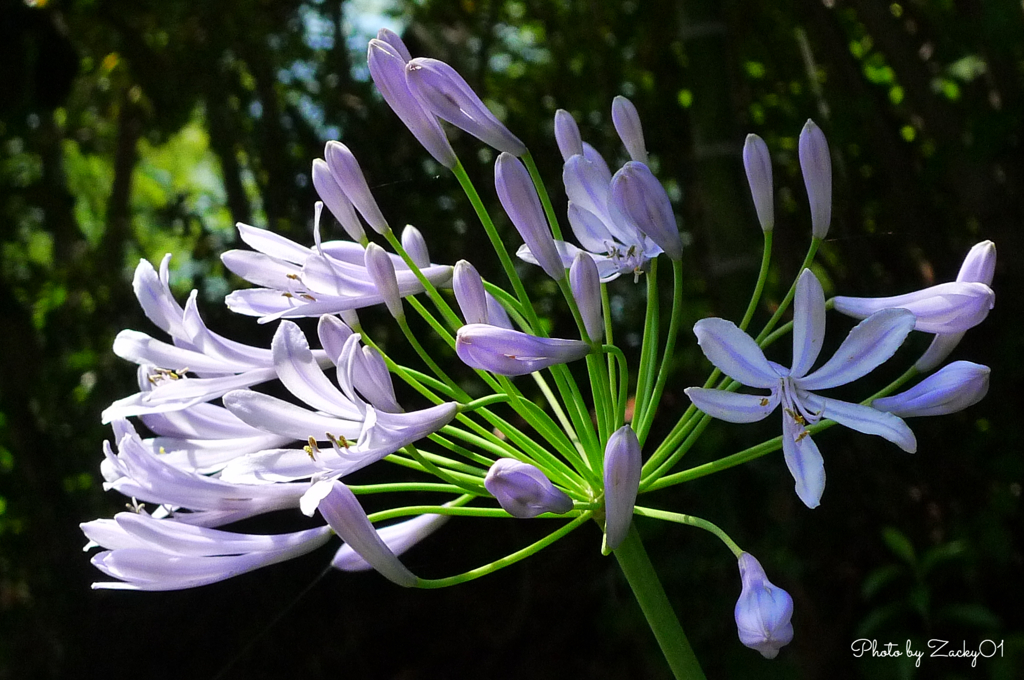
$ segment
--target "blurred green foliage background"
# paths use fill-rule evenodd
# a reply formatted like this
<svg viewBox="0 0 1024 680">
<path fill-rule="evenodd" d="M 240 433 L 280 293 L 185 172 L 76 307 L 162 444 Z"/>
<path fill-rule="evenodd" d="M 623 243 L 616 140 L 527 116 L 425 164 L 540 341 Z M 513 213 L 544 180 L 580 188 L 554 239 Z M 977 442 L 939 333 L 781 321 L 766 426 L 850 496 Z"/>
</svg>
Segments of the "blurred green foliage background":
<svg viewBox="0 0 1024 680">
<path fill-rule="evenodd" d="M 731 613 L 740 586 L 733 558 L 710 536 L 683 527 L 641 522 L 648 549 L 710 678 L 1016 678 L 1024 668 L 1021 385 L 1022 325 L 1021 235 L 1024 222 L 1024 11 L 1016 0 L 779 0 L 630 0 L 602 3 L 581 0 L 0 0 L 0 679 L 101 677 L 666 678 L 668 671 L 613 560 L 600 557 L 597 531 L 584 530 L 521 565 L 449 591 L 405 592 L 373 574 L 321 574 L 328 552 L 190 592 L 159 594 L 96 592 L 78 523 L 122 510 L 126 499 L 103 493 L 99 473 L 102 408 L 134 390 L 134 369 L 108 351 L 122 327 L 150 331 L 129 286 L 135 263 L 171 252 L 175 291 L 198 289 L 209 326 L 240 341 L 268 342 L 271 330 L 228 314 L 220 300 L 236 284 L 217 257 L 236 242 L 234 222 L 253 223 L 309 243 L 314 197 L 308 169 L 330 138 L 354 149 L 391 224 L 413 223 L 427 235 L 435 262 L 471 258 L 483 271 L 492 267 L 484 237 L 454 180 L 424 153 L 368 83 L 365 46 L 381 25 L 402 33 L 414 55 L 434 56 L 454 65 L 531 149 L 561 206 L 560 159 L 550 130 L 557 107 L 573 112 L 586 138 L 611 160 L 626 160 L 610 124 L 610 99 L 624 93 L 641 111 L 653 168 L 669 189 L 686 238 L 688 318 L 741 315 L 756 274 L 761 239 L 739 161 L 744 134 L 756 131 L 772 149 L 777 191 L 776 255 L 763 317 L 787 289 L 809 239 L 809 218 L 796 156 L 796 137 L 806 117 L 815 118 L 831 142 L 835 181 L 834 223 L 817 265 L 828 294 L 888 295 L 951 279 L 972 243 L 991 238 L 999 248 L 996 308 L 983 327 L 970 332 L 955 356 L 992 366 L 992 389 L 985 403 L 950 417 L 911 421 L 921 444 L 913 457 L 876 438 L 832 430 L 820 438 L 830 480 L 819 510 L 801 506 L 779 455 L 654 495 L 649 504 L 704 516 L 730 532 L 796 600 L 796 640 L 772 663 L 738 644 Z M 491 523 L 458 521 L 407 556 L 414 571 L 442 576 L 495 558 L 526 543 L 538 528 L 525 522 Z M 1003 641 L 1003 657 L 970 661 L 854 658 L 849 645 L 859 637 L 926 648 L 933 637 L 975 649 L 983 640 Z M 682 388 L 702 381 L 708 365 L 693 342 L 682 342 L 663 410 L 670 415 L 686 405 Z M 689 456 L 702 463 L 775 433 L 717 424 Z M 455 147 L 492 206 L 492 151 L 453 131 Z M 638 352 L 642 287 L 619 282 L 615 301 L 629 352 Z M 922 351 L 929 339 L 917 335 L 875 379 L 882 385 Z M 387 343 L 388 318 L 369 312 L 365 319 Z M 851 322 L 829 317 L 836 343 Z M 282 530 L 288 520 L 269 519 L 259 527 Z"/>
</svg>

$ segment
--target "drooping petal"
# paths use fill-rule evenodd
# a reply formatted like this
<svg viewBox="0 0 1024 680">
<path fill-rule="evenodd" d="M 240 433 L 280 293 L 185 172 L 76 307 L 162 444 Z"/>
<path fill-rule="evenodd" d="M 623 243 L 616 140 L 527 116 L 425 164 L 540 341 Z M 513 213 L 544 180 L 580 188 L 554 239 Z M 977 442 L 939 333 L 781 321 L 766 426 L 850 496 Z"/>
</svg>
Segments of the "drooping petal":
<svg viewBox="0 0 1024 680">
<path fill-rule="evenodd" d="M 328 433 L 334 436 L 343 436 L 349 439 L 357 439 L 362 428 L 360 421 L 339 418 L 308 410 L 271 396 L 249 390 L 237 390 L 226 394 L 223 399 L 225 407 L 242 420 L 252 426 L 271 433 L 289 436 L 298 441 L 305 441 L 311 436 L 318 441 L 323 442 L 329 441 Z"/>
<path fill-rule="evenodd" d="M 822 457 L 816 445 L 807 431 L 788 414 L 784 413 L 782 438 L 784 455 L 788 467 L 795 481 L 796 493 L 808 508 L 814 508 L 819 505 L 825 484 L 825 474 Z"/>
<path fill-rule="evenodd" d="M 820 352 L 825 334 L 825 299 L 822 287 L 816 276 L 808 269 L 804 269 L 798 281 L 794 301 L 793 342 L 793 362 L 791 372 L 792 377 L 803 377 L 814 364 Z"/>
<path fill-rule="evenodd" d="M 990 371 L 988 367 L 966 361 L 958 361 L 944 367 L 908 390 L 896 395 L 874 400 L 872 407 L 903 418 L 925 416 L 944 415 L 960 411 L 979 402 L 988 392 Z"/>
<path fill-rule="evenodd" d="M 896 416 L 867 406 L 818 396 L 813 394 L 802 395 L 802 401 L 807 408 L 825 418 L 833 420 L 838 423 L 859 432 L 880 436 L 896 444 L 905 451 L 912 453 L 916 451 L 916 437 L 903 420 Z"/>
<path fill-rule="evenodd" d="M 356 497 L 348 487 L 337 481 L 315 483 L 308 493 L 315 497 L 319 496 L 316 507 L 328 522 L 333 530 L 356 552 L 377 571 L 393 582 L 404 587 L 412 587 L 420 580 L 400 562 L 397 557 L 381 538 L 370 522 Z"/>
<path fill-rule="evenodd" d="M 449 515 L 427 514 L 376 530 L 378 535 L 391 552 L 397 556 L 401 555 L 444 525 L 449 519 Z M 360 556 L 351 546 L 346 543 L 341 546 L 332 560 L 331 565 L 338 570 L 351 572 L 371 570 L 373 566 Z"/>
<path fill-rule="evenodd" d="M 797 385 L 803 390 L 820 390 L 846 384 L 866 375 L 892 356 L 900 346 L 914 326 L 915 318 L 913 314 L 904 309 L 884 309 L 869 317 L 854 327 L 833 356 L 827 362 L 811 375 L 794 379 Z"/>
<path fill-rule="evenodd" d="M 695 323 L 694 330 L 700 347 L 707 358 L 728 376 L 747 386 L 769 389 L 777 387 L 780 376 L 767 360 L 763 352 L 754 340 L 731 321 L 718 318 L 705 318 Z"/>
<path fill-rule="evenodd" d="M 779 403 L 779 394 L 777 390 L 773 390 L 771 394 L 766 396 L 729 392 L 722 390 L 693 387 L 683 390 L 695 406 L 703 412 L 715 418 L 735 423 L 747 423 L 760 421 L 776 409 Z"/>
<path fill-rule="evenodd" d="M 294 322 L 282 321 L 274 335 L 272 347 L 277 375 L 286 388 L 294 395 L 313 408 L 337 416 L 352 420 L 362 419 L 362 411 L 338 391 L 315 361 L 305 336 L 301 329 Z"/>
<path fill-rule="evenodd" d="M 735 607 L 734 614 L 740 641 L 746 646 L 756 650 L 769 660 L 775 658 L 781 648 L 792 641 L 794 632 L 791 620 L 793 609 L 793 600 L 787 592 L 768 581 L 764 571 L 758 560 L 748 553 L 742 553 L 738 559 L 742 588 L 740 596 Z"/>
<path fill-rule="evenodd" d="M 470 367 L 506 376 L 524 375 L 555 365 L 581 359 L 589 353 L 590 348 L 587 343 L 577 340 L 538 337 L 518 331 L 481 324 L 468 324 L 457 331 L 456 350 L 460 358 Z"/>
<path fill-rule="evenodd" d="M 275 258 L 300 265 L 310 253 L 309 249 L 269 230 L 240 223 L 236 223 L 236 227 L 242 241 L 255 250 Z"/>
<path fill-rule="evenodd" d="M 572 509 L 573 505 L 572 500 L 563 492 L 554 486 L 544 473 L 534 465 L 509 458 L 501 458 L 490 467 L 484 482 L 485 487 L 498 502 L 505 511 L 517 518 L 532 518 L 547 512 L 562 514 Z"/>
<path fill-rule="evenodd" d="M 495 117 L 461 76 L 450 65 L 434 59 L 424 58 L 414 58 L 406 66 L 406 79 L 410 89 L 429 112 L 465 131 L 498 150 L 521 157 L 526 151 L 526 146 Z"/>
<path fill-rule="evenodd" d="M 181 324 L 183 310 L 171 293 L 166 281 L 158 275 L 151 263 L 144 259 L 139 261 L 133 277 L 133 290 L 147 318 L 162 330 L 175 338 L 185 339 L 187 336 Z M 171 255 L 167 254 L 161 264 L 161 271 L 167 271 Z"/>
<path fill-rule="evenodd" d="M 636 434 L 628 424 L 617 430 L 610 436 L 605 449 L 603 478 L 605 498 L 605 549 L 614 551 L 626 537 L 630 528 L 641 476 L 642 463 L 640 445 Z"/>
</svg>

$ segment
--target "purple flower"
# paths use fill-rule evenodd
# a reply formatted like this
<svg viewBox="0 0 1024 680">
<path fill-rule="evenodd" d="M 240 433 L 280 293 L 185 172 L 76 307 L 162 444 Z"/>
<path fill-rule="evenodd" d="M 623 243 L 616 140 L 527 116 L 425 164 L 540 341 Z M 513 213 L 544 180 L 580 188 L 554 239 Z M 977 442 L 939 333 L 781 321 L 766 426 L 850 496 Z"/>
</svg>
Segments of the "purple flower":
<svg viewBox="0 0 1024 680">
<path fill-rule="evenodd" d="M 558 252 L 536 189 L 526 168 L 515 156 L 503 152 L 498 157 L 495 164 L 495 184 L 500 202 L 537 262 L 552 279 L 559 281 L 565 277 L 565 267 Z"/>
<path fill-rule="evenodd" d="M 750 134 L 746 139 L 743 150 L 743 162 L 759 222 L 764 232 L 772 231 L 774 224 L 774 204 L 772 170 L 770 155 L 766 144 L 758 135 Z"/>
<path fill-rule="evenodd" d="M 450 65 L 434 59 L 417 58 L 409 61 L 406 67 L 406 78 L 410 89 L 427 111 L 476 137 L 497 150 L 519 156 L 526 153 L 526 146 L 502 124 L 487 108 L 462 77 Z"/>
<path fill-rule="evenodd" d="M 638 112 L 634 104 L 624 96 L 617 96 L 613 99 L 612 108 L 612 118 L 615 129 L 627 150 L 632 161 L 640 162 L 644 164 L 648 164 L 648 155 L 646 150 L 642 128 Z"/>
<path fill-rule="evenodd" d="M 827 235 L 830 225 L 831 217 L 832 177 L 830 155 L 827 141 L 821 129 L 809 119 L 800 133 L 798 147 L 800 165 L 809 200 L 812 220 L 812 234 L 814 238 L 823 239 Z"/>
<path fill-rule="evenodd" d="M 916 318 L 915 329 L 919 331 L 942 334 L 963 332 L 981 323 L 994 306 L 995 293 L 985 284 L 973 282 L 952 282 L 934 286 L 904 295 L 881 298 L 861 298 L 838 296 L 834 298 L 834 307 L 839 312 L 858 319 L 865 318 L 883 309 L 901 308 L 913 312 Z"/>
<path fill-rule="evenodd" d="M 645 164 L 634 161 L 625 164 L 613 177 L 611 183 L 611 194 L 616 208 L 633 222 L 637 228 L 658 245 L 673 260 L 682 260 L 682 244 L 669 198 L 664 188 Z"/>
<path fill-rule="evenodd" d="M 313 161 L 311 174 L 314 186 L 321 199 L 349 236 L 356 242 L 364 242 L 366 238 L 365 233 L 352 203 L 338 184 L 325 161 L 320 158 Z"/>
<path fill-rule="evenodd" d="M 914 316 L 906 310 L 892 309 L 882 310 L 856 326 L 829 361 L 808 375 L 820 352 L 825 332 L 825 301 L 821 285 L 809 269 L 805 269 L 798 281 L 794 305 L 793 346 L 793 364 L 790 370 L 767 360 L 757 342 L 729 321 L 712 317 L 698 321 L 694 328 L 700 347 L 709 360 L 724 373 L 744 385 L 771 390 L 768 396 L 744 394 L 704 388 L 689 388 L 685 391 L 695 406 L 708 415 L 730 422 L 743 423 L 759 421 L 774 411 L 781 403 L 783 411 L 783 448 L 787 464 L 796 482 L 796 493 L 809 508 L 819 505 L 825 482 L 822 456 L 805 427 L 826 418 L 866 434 L 879 435 L 909 452 L 916 451 L 916 438 L 907 425 L 896 416 L 861 405 L 818 396 L 811 391 L 844 385 L 865 375 L 892 356 L 913 328 Z"/>
<path fill-rule="evenodd" d="M 587 343 L 577 340 L 544 338 L 513 330 L 485 324 L 468 324 L 457 330 L 456 351 L 464 363 L 473 368 L 507 376 L 525 375 L 555 365 L 581 359 L 589 353 L 590 347 Z"/>
<path fill-rule="evenodd" d="M 758 560 L 748 553 L 742 553 L 738 559 L 742 588 L 734 613 L 739 637 L 742 644 L 759 652 L 767 659 L 775 658 L 781 648 L 791 642 L 794 633 L 792 624 L 793 602 L 790 594 L 770 582 Z"/>
<path fill-rule="evenodd" d="M 426 110 L 409 88 L 406 78 L 406 65 L 411 56 L 401 39 L 392 32 L 382 28 L 377 39 L 370 41 L 368 49 L 368 64 L 371 77 L 384 99 L 421 144 L 439 163 L 450 169 L 456 165 L 457 159 L 445 135 L 433 114 Z"/>
<path fill-rule="evenodd" d="M 563 492 L 555 487 L 540 469 L 530 464 L 509 458 L 501 458 L 490 467 L 484 482 L 485 487 L 496 499 L 501 507 L 510 514 L 519 518 L 532 518 L 547 512 L 562 514 L 572 509 L 573 505 L 572 500 Z"/>
<path fill-rule="evenodd" d="M 625 425 L 610 436 L 605 449 L 604 460 L 605 544 L 607 550 L 615 550 L 627 536 L 632 520 L 633 511 L 639 487 L 642 466 L 640 446 L 637 436 L 629 425 Z"/>
<path fill-rule="evenodd" d="M 902 418 L 923 416 L 944 415 L 962 410 L 979 402 L 988 393 L 990 369 L 985 366 L 966 361 L 958 361 L 946 366 L 905 392 L 873 401 L 872 407 L 892 414 Z"/>
</svg>

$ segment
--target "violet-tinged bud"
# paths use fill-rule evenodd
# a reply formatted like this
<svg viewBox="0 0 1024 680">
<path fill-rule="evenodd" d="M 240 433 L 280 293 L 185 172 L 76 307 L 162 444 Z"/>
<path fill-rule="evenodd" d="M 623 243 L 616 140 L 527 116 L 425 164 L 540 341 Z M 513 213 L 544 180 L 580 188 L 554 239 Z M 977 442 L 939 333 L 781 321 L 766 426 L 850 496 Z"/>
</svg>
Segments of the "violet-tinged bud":
<svg viewBox="0 0 1024 680">
<path fill-rule="evenodd" d="M 648 160 L 640 118 L 635 106 L 628 98 L 621 96 L 617 96 L 613 99 L 612 108 L 612 118 L 615 129 L 633 161 L 647 164 Z"/>
<path fill-rule="evenodd" d="M 404 316 L 404 311 L 401 300 L 394 264 L 384 249 L 377 244 L 371 243 L 366 246 L 364 259 L 366 268 L 370 278 L 377 290 L 382 296 L 384 301 L 393 317 L 400 318 Z"/>
<path fill-rule="evenodd" d="M 411 91 L 429 112 L 465 131 L 498 150 L 520 156 L 526 153 L 526 146 L 502 124 L 487 108 L 458 72 L 446 63 L 430 58 L 414 58 L 406 66 L 406 79 Z"/>
<path fill-rule="evenodd" d="M 832 171 L 828 143 L 821 129 L 809 119 L 800 133 L 798 145 L 799 160 L 809 201 L 812 221 L 812 234 L 814 238 L 823 239 L 827 234 L 831 223 Z"/>
<path fill-rule="evenodd" d="M 960 411 L 979 402 L 987 394 L 989 386 L 990 369 L 985 366 L 966 361 L 957 361 L 946 366 L 905 392 L 876 400 L 871 404 L 873 408 L 891 413 L 901 418 L 925 416 L 944 415 Z"/>
<path fill-rule="evenodd" d="M 564 162 L 574 155 L 582 155 L 584 151 L 582 140 L 578 127 L 571 113 L 563 109 L 558 109 L 555 114 L 554 121 L 554 132 L 556 141 Z"/>
<path fill-rule="evenodd" d="M 569 276 L 572 293 L 581 314 L 587 334 L 592 342 L 600 343 L 603 339 L 604 324 L 603 319 L 600 278 L 597 266 L 592 257 L 586 251 L 579 251 L 573 261 Z"/>
<path fill-rule="evenodd" d="M 338 185 L 365 220 L 376 232 L 384 234 L 389 227 L 372 195 L 358 162 L 348 147 L 338 141 L 329 141 L 325 149 L 325 159 L 331 173 Z"/>
<path fill-rule="evenodd" d="M 397 401 L 392 380 L 385 361 L 379 351 L 372 347 L 361 347 L 362 358 L 361 365 L 363 372 L 353 372 L 353 379 L 354 385 L 367 401 L 376 409 L 390 413 L 400 413 L 404 411 Z"/>
<path fill-rule="evenodd" d="M 312 180 L 315 188 L 321 199 L 335 218 L 341 225 L 350 238 L 358 242 L 365 242 L 365 233 L 353 206 L 332 175 L 326 161 L 319 159 L 315 159 L 312 166 Z"/>
<path fill-rule="evenodd" d="M 633 221 L 637 227 L 660 247 L 673 261 L 680 261 L 682 256 L 682 243 L 676 223 L 670 200 L 664 188 L 645 164 L 630 160 L 613 177 L 611 183 L 612 200 L 619 211 Z"/>
<path fill-rule="evenodd" d="M 489 317 L 485 290 L 480 276 L 472 264 L 465 260 L 460 260 L 454 265 L 453 282 L 453 288 L 456 298 L 467 324 L 487 324 Z"/>
<path fill-rule="evenodd" d="M 882 298 L 861 298 L 838 296 L 834 298 L 834 308 L 839 312 L 858 319 L 863 319 L 882 309 L 901 308 L 913 312 L 917 318 L 914 330 L 942 334 L 966 331 L 982 322 L 994 305 L 994 292 L 986 284 L 969 282 L 949 282 L 904 295 Z"/>
<path fill-rule="evenodd" d="M 558 364 L 562 364 L 583 358 L 590 352 L 590 345 L 578 340 L 539 337 L 518 331 L 486 324 L 468 324 L 457 331 L 456 351 L 461 360 L 472 368 L 508 376 L 524 375 Z"/>
<path fill-rule="evenodd" d="M 488 318 L 487 323 L 491 325 L 506 329 L 513 330 L 514 328 L 506 310 L 498 301 L 494 296 L 485 292 Z"/>
<path fill-rule="evenodd" d="M 385 28 L 378 29 L 376 39 L 386 43 L 394 49 L 404 62 L 408 62 L 412 59 L 411 54 L 401 37 L 389 29 Z"/>
<path fill-rule="evenodd" d="M 495 164 L 495 184 L 500 202 L 531 252 L 545 272 L 554 280 L 558 281 L 565 277 L 565 268 L 559 255 L 543 209 L 533 182 L 526 167 L 512 154 L 502 152 L 498 157 Z"/>
<path fill-rule="evenodd" d="M 376 570 L 391 581 L 404 587 L 413 587 L 420 580 L 403 565 L 377 533 L 354 494 L 347 486 L 335 480 L 314 483 L 300 500 L 300 508 L 305 515 L 312 516 L 317 509 L 338 536 Z"/>
<path fill-rule="evenodd" d="M 604 457 L 605 547 L 607 551 L 615 550 L 627 536 L 630 527 L 641 476 L 642 461 L 639 441 L 631 426 L 625 425 L 610 435 L 606 447 Z"/>
<path fill-rule="evenodd" d="M 769 151 L 763 139 L 756 135 L 750 133 L 746 139 L 743 150 L 743 162 L 758 218 L 764 233 L 772 231 L 774 224 L 774 200 L 772 166 Z"/>
<path fill-rule="evenodd" d="M 563 492 L 555 487 L 542 471 L 533 465 L 508 458 L 503 458 L 495 462 L 490 468 L 484 480 L 484 486 L 495 498 L 504 510 L 515 517 L 522 518 L 531 518 L 547 512 L 562 514 L 572 509 L 573 505 L 572 500 Z"/>
<path fill-rule="evenodd" d="M 446 523 L 450 516 L 445 515 L 428 515 L 419 516 L 393 525 L 376 530 L 379 537 L 392 553 L 397 556 L 402 554 L 418 543 L 426 538 Z M 332 560 L 331 565 L 335 568 L 343 571 L 352 572 L 369 570 L 374 568 L 354 550 L 347 542 L 341 546 Z"/>
<path fill-rule="evenodd" d="M 742 553 L 738 559 L 742 589 L 734 611 L 739 637 L 742 644 L 759 652 L 767 659 L 774 659 L 782 647 L 791 642 L 794 633 L 791 621 L 793 610 L 793 601 L 788 593 L 769 582 L 759 561 L 748 553 Z"/>
<path fill-rule="evenodd" d="M 996 249 L 993 241 L 984 241 L 973 246 L 966 257 L 959 271 L 956 282 L 976 282 L 991 286 L 996 263 Z M 913 365 L 922 373 L 930 371 L 943 362 L 952 352 L 962 339 L 964 332 L 957 333 L 937 334 L 929 347 L 919 360 Z"/>
<path fill-rule="evenodd" d="M 430 266 L 430 261 L 428 248 L 425 240 L 422 234 L 418 229 L 411 225 L 407 225 L 401 235 L 401 244 L 417 267 L 422 269 Z"/>
<path fill-rule="evenodd" d="M 377 40 L 371 40 L 368 49 L 368 64 L 371 77 L 384 99 L 425 149 L 441 164 L 450 169 L 456 165 L 457 158 L 445 134 L 433 114 L 426 110 L 417 97 L 410 91 L 405 72 L 407 62 L 412 58 L 398 36 L 389 31 L 387 37 L 381 38 L 382 30 Z"/>
</svg>

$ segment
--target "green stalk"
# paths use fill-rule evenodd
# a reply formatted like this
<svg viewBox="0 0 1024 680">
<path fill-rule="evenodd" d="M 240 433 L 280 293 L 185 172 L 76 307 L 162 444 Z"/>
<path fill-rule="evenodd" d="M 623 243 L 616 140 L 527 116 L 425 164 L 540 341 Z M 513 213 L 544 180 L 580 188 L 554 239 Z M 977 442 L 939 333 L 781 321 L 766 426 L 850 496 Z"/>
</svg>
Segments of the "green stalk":
<svg viewBox="0 0 1024 680">
<path fill-rule="evenodd" d="M 739 326 L 740 330 L 746 330 L 755 312 L 762 295 L 770 265 L 772 245 L 772 231 L 764 232 L 764 242 L 762 260 L 757 280 L 753 294 L 743 318 Z"/>
<path fill-rule="evenodd" d="M 634 511 L 636 515 L 659 519 L 696 527 L 711 533 L 720 539 L 733 553 L 737 558 L 744 552 L 725 532 L 716 525 L 706 520 L 694 516 L 671 512 L 635 506 Z"/>
<path fill-rule="evenodd" d="M 644 411 L 646 407 L 648 394 L 652 388 L 651 383 L 655 369 L 654 364 L 659 342 L 659 292 L 657 288 L 657 271 L 658 259 L 651 259 L 647 282 L 647 303 L 639 369 L 634 411 L 633 422 L 639 424 L 642 420 Z"/>
<path fill-rule="evenodd" d="M 683 273 L 681 261 L 673 261 L 673 298 L 669 329 L 661 365 L 658 371 L 658 377 L 649 402 L 644 408 L 642 419 L 636 433 L 642 447 L 652 425 L 660 399 L 670 373 L 670 366 L 677 336 L 682 317 L 682 295 Z"/>
<path fill-rule="evenodd" d="M 536 165 L 531 154 L 528 151 L 522 158 L 527 168 L 542 204 L 553 235 L 556 240 L 563 240 L 558 221 L 553 208 L 549 197 Z"/>
<path fill-rule="evenodd" d="M 810 246 L 803 262 L 800 267 L 788 292 L 771 318 L 759 334 L 755 339 L 759 344 L 773 329 L 787 309 L 792 300 L 795 295 L 796 286 L 800 275 L 804 269 L 810 266 L 819 247 L 822 242 L 820 238 L 812 238 Z"/>
<path fill-rule="evenodd" d="M 645 550 L 635 526 L 631 526 L 626 538 L 614 552 L 620 566 L 652 630 L 676 680 L 703 680 L 705 677 L 701 668 Z"/>
</svg>

